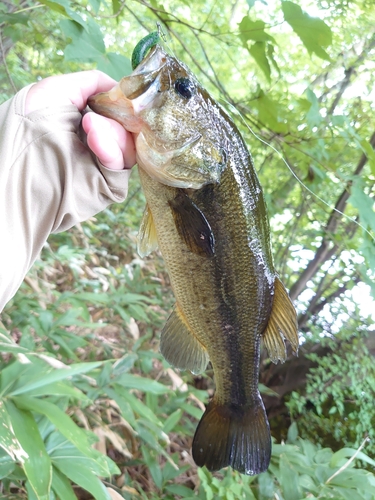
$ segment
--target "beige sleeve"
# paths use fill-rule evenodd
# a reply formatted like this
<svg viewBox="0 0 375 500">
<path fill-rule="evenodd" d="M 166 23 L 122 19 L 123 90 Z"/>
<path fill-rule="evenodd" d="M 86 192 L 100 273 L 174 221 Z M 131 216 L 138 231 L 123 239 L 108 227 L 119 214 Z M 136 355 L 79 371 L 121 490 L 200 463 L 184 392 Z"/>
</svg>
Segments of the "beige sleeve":
<svg viewBox="0 0 375 500">
<path fill-rule="evenodd" d="M 50 107 L 24 115 L 25 98 L 30 87 L 25 87 L 14 97 L 0 106 L 0 312 L 17 290 L 23 279 L 40 252 L 50 233 L 63 231 L 99 212 L 113 202 L 122 202 L 126 197 L 130 170 L 117 171 L 108 169 L 98 164 L 90 152 L 77 135 L 82 117 L 74 105 Z"/>
</svg>

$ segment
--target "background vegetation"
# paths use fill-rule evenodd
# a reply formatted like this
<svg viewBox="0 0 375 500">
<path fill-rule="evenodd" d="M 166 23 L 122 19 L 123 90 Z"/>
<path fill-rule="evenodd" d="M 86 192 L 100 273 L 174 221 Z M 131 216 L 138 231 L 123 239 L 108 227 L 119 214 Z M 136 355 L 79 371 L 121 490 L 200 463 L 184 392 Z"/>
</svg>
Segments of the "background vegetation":
<svg viewBox="0 0 375 500">
<path fill-rule="evenodd" d="M 0 4 L 0 102 L 12 96 L 18 89 L 45 76 L 98 67 L 117 79 L 130 72 L 129 57 L 136 42 L 160 23 L 167 36 L 170 49 L 193 70 L 200 80 L 235 116 L 252 153 L 267 198 L 276 266 L 298 309 L 302 345 L 298 358 L 292 357 L 283 365 L 274 365 L 263 355 L 260 380 L 275 442 L 270 470 L 258 477 L 247 477 L 225 470 L 213 475 L 194 466 L 189 450 L 194 430 L 213 388 L 212 373 L 197 377 L 172 370 L 158 353 L 158 335 L 174 301 L 160 255 L 139 259 L 134 246 L 144 202 L 134 168 L 128 199 L 66 233 L 52 236 L 18 293 L 1 314 L 0 447 L 0 497 L 10 499 L 138 499 L 143 498 L 260 499 L 374 499 L 375 411 L 374 401 L 375 369 L 374 291 L 375 253 L 374 239 L 375 119 L 374 111 L 375 9 L 372 0 L 234 0 L 226 3 L 215 0 L 111 0 L 6 0 Z"/>
</svg>

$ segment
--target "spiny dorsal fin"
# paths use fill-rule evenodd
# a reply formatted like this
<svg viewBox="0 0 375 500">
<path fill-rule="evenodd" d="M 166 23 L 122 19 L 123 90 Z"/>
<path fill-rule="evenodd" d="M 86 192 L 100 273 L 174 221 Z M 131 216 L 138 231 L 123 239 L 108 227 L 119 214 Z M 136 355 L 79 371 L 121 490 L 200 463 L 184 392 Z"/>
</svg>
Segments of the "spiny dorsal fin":
<svg viewBox="0 0 375 500">
<path fill-rule="evenodd" d="M 177 195 L 173 200 L 169 201 L 177 230 L 181 238 L 192 252 L 200 255 L 210 257 L 214 255 L 214 247 L 215 243 L 213 234 L 210 226 L 204 214 L 192 201 L 185 193 L 179 191 Z"/>
<path fill-rule="evenodd" d="M 146 205 L 140 227 L 138 235 L 137 248 L 138 253 L 140 257 L 144 257 L 148 255 L 153 251 L 157 249 L 158 245 L 157 237 L 154 223 L 152 215 L 149 209 L 148 205 Z"/>
<path fill-rule="evenodd" d="M 209 360 L 207 352 L 205 348 L 191 331 L 188 326 L 177 304 L 169 317 L 166 324 L 163 329 L 160 342 L 160 350 L 167 361 L 175 367 L 181 370 L 187 369 L 196 374 L 201 373 L 205 370 Z"/>
<path fill-rule="evenodd" d="M 270 318 L 266 329 L 263 335 L 263 339 L 270 358 L 275 364 L 279 360 L 283 363 L 286 359 L 286 350 L 284 340 L 285 337 L 291 344 L 293 351 L 297 353 L 299 343 L 297 318 L 295 309 L 287 292 L 284 286 L 277 276 L 275 282 L 274 296 L 273 305 Z"/>
</svg>

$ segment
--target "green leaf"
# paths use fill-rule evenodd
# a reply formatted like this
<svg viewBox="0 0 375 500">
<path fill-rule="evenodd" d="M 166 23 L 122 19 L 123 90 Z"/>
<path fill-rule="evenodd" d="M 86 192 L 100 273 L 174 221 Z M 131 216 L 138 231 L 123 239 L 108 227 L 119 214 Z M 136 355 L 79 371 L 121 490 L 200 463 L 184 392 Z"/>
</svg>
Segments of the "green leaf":
<svg viewBox="0 0 375 500">
<path fill-rule="evenodd" d="M 79 24 L 85 29 L 86 23 L 79 14 L 74 11 L 70 6 L 70 2 L 67 0 L 40 0 L 40 2 L 48 7 L 52 10 L 65 15 L 71 19 L 75 22 Z"/>
<path fill-rule="evenodd" d="M 371 167 L 371 171 L 374 176 L 375 174 L 375 152 L 373 148 L 370 143 L 366 140 L 363 140 L 359 141 L 359 144 L 364 153 L 366 154 L 369 166 Z"/>
<path fill-rule="evenodd" d="M 141 448 L 145 463 L 149 469 L 151 475 L 154 482 L 158 489 L 162 489 L 163 477 L 161 468 L 155 457 L 153 457 L 147 447 L 143 446 Z"/>
<path fill-rule="evenodd" d="M 32 486 L 29 481 L 26 481 L 25 485 L 27 493 L 27 499 L 30 500 L 39 500 L 39 498 L 36 494 L 32 487 Z M 49 499 L 51 498 L 49 497 L 48 497 Z"/>
<path fill-rule="evenodd" d="M 18 449 L 19 453 L 17 458 L 20 462 L 29 481 L 31 486 L 39 500 L 49 500 L 49 495 L 52 478 L 52 471 L 51 460 L 47 453 L 36 423 L 30 412 L 21 410 L 14 405 L 11 401 L 6 401 L 5 406 L 11 422 L 14 435 L 14 444 Z"/>
<path fill-rule="evenodd" d="M 263 21 L 259 20 L 253 21 L 246 15 L 239 24 L 240 38 L 246 48 L 247 46 L 247 41 L 251 40 L 257 42 L 276 42 L 272 36 L 265 32 L 266 25 Z"/>
<path fill-rule="evenodd" d="M 96 15 L 98 12 L 100 7 L 101 1 L 102 0 L 88 0 L 92 8 Z"/>
<path fill-rule="evenodd" d="M 91 470 L 96 476 L 107 477 L 118 472 L 118 470 L 115 466 L 103 468 L 102 464 L 98 462 L 95 458 L 86 455 L 79 450 L 76 446 L 66 439 L 62 433 L 56 431 L 49 435 L 46 444 L 47 450 L 49 452 L 53 465 L 59 466 L 60 463 L 64 463 L 67 461 L 75 464 L 78 468 L 81 466 Z M 111 463 L 110 458 L 101 455 L 109 465 Z"/>
<path fill-rule="evenodd" d="M 27 393 L 51 384 L 71 377 L 75 375 L 82 374 L 92 370 L 96 368 L 102 364 L 102 362 L 90 362 L 86 363 L 79 363 L 70 365 L 66 368 L 54 369 L 49 366 L 39 369 L 36 365 L 37 375 L 29 380 L 24 378 L 18 381 L 16 388 L 11 390 L 9 394 L 13 396 Z"/>
<path fill-rule="evenodd" d="M 67 45 L 64 52 L 64 56 L 67 61 L 90 62 L 96 62 L 102 58 L 105 53 L 105 47 L 102 34 L 98 25 L 89 17 L 85 29 L 80 25 L 73 21 L 67 20 L 60 21 L 60 25 L 65 35 L 71 39 L 71 43 Z"/>
<path fill-rule="evenodd" d="M 271 68 L 267 57 L 266 48 L 266 44 L 263 42 L 257 42 L 249 47 L 249 52 L 255 60 L 258 65 L 263 72 L 266 77 L 269 82 L 271 78 Z"/>
<path fill-rule="evenodd" d="M 178 495 L 185 499 L 185 498 L 193 495 L 194 490 L 191 489 L 185 486 L 177 484 L 170 484 L 165 487 L 165 490 L 171 493 L 175 496 Z"/>
<path fill-rule="evenodd" d="M 3 352 L 19 353 L 17 352 L 25 353 L 29 350 L 23 347 L 22 347 L 17 344 L 10 338 L 8 336 L 5 332 L 0 331 L 0 351 Z"/>
<path fill-rule="evenodd" d="M 258 97 L 255 101 L 251 101 L 252 106 L 258 109 L 259 122 L 263 125 L 269 126 L 274 132 L 279 133 L 287 133 L 288 127 L 281 117 L 284 115 L 285 117 L 285 111 L 277 102 L 273 100 L 269 97 L 261 90 Z M 274 393 L 268 395 L 276 395 Z"/>
<path fill-rule="evenodd" d="M 280 483 L 284 498 L 291 500 L 300 500 L 302 496 L 299 484 L 299 477 L 298 473 L 292 463 L 287 459 L 285 455 L 280 455 Z"/>
<path fill-rule="evenodd" d="M 82 392 L 69 384 L 65 382 L 54 382 L 56 383 L 47 384 L 27 392 L 28 396 L 32 397 L 43 396 L 49 395 L 62 397 L 65 396 L 69 397 L 71 399 L 79 400 L 88 402 L 89 398 Z"/>
<path fill-rule="evenodd" d="M 264 472 L 258 476 L 259 494 L 260 492 L 261 498 L 273 498 L 276 490 L 276 485 L 275 487 L 274 481 L 270 473 L 268 472 Z"/>
<path fill-rule="evenodd" d="M 351 190 L 351 195 L 348 200 L 359 212 L 360 220 L 363 225 L 369 229 L 375 232 L 375 222 L 374 203 L 374 199 L 369 196 L 364 192 L 365 186 L 364 180 L 360 177 L 356 177 L 352 185 Z"/>
<path fill-rule="evenodd" d="M 360 251 L 364 258 L 365 258 L 369 268 L 375 272 L 375 243 L 373 239 L 366 233 L 364 233 L 362 243 L 360 247 Z M 369 284 L 372 288 L 374 297 L 375 297 L 375 288 L 373 280 L 369 280 Z"/>
<path fill-rule="evenodd" d="M 0 23 L 10 24 L 12 25 L 16 24 L 20 24 L 27 25 L 29 20 L 29 17 L 25 15 L 17 13 L 3 13 L 5 14 L 0 14 Z"/>
<path fill-rule="evenodd" d="M 112 370 L 112 376 L 115 378 L 122 374 L 127 372 L 132 368 L 133 368 L 135 362 L 138 358 L 138 355 L 134 353 L 129 353 L 124 356 L 116 361 L 113 365 Z"/>
<path fill-rule="evenodd" d="M 137 389 L 145 392 L 149 392 L 155 394 L 165 394 L 171 391 L 167 386 L 154 380 L 150 380 L 149 378 L 141 377 L 136 375 L 125 373 L 116 378 L 116 383 L 129 389 Z"/>
<path fill-rule="evenodd" d="M 23 373 L 33 369 L 33 364 L 24 362 L 22 363 L 17 360 L 12 362 L 3 369 L 0 374 L 1 379 L 0 381 L 1 395 L 5 395 L 16 385 L 20 378 Z"/>
<path fill-rule="evenodd" d="M 58 498 L 65 500 L 76 500 L 77 498 L 71 485 L 66 475 L 63 474 L 54 466 L 52 470 L 52 489 L 56 494 Z"/>
<path fill-rule="evenodd" d="M 112 14 L 115 15 L 119 12 L 121 5 L 121 4 L 120 0 L 112 0 Z"/>
<path fill-rule="evenodd" d="M 99 59 L 97 61 L 97 68 L 117 80 L 119 80 L 123 77 L 129 75 L 132 71 L 130 59 L 122 55 L 112 52 L 108 52 Z"/>
<path fill-rule="evenodd" d="M 282 9 L 285 21 L 291 26 L 293 30 L 299 37 L 310 54 L 314 53 L 321 58 L 329 61 L 330 57 L 324 49 L 332 43 L 332 33 L 330 28 L 319 18 L 309 16 L 306 12 L 302 11 L 301 6 L 289 1 L 282 1 Z"/>
<path fill-rule="evenodd" d="M 44 400 L 23 396 L 13 398 L 18 407 L 30 410 L 45 415 L 68 440 L 72 443 L 85 455 L 94 459 L 101 468 L 103 476 L 109 476 L 115 469 L 118 473 L 117 467 L 111 470 L 109 468 L 109 463 L 106 458 L 99 452 L 92 448 L 92 435 L 80 428 L 61 410 L 56 405 Z"/>
<path fill-rule="evenodd" d="M 308 100 L 311 104 L 311 105 L 306 115 L 306 118 L 309 125 L 312 128 L 320 125 L 322 121 L 322 117 L 320 113 L 320 107 L 319 102 L 314 92 L 309 88 L 308 88 L 305 93 Z"/>
<path fill-rule="evenodd" d="M 273 57 L 273 45 L 269 42 L 274 42 L 274 38 L 265 31 L 266 24 L 260 20 L 253 21 L 246 15 L 239 24 L 240 38 L 244 47 L 247 48 L 250 53 L 264 73 L 267 79 L 270 80 L 271 70 L 269 60 L 270 59 L 277 69 L 277 64 Z M 253 41 L 256 42 L 249 47 L 248 41 Z"/>
<path fill-rule="evenodd" d="M 181 418 L 183 413 L 181 409 L 178 409 L 170 415 L 167 419 L 164 424 L 163 430 L 166 434 L 167 433 L 171 432 L 175 427 Z"/>
<path fill-rule="evenodd" d="M 78 465 L 75 461 L 68 460 L 59 460 L 55 465 L 59 469 L 61 473 L 68 477 L 72 481 L 92 494 L 96 500 L 111 500 L 111 497 L 108 491 L 98 477 L 93 473 L 91 469 L 82 465 Z"/>
<path fill-rule="evenodd" d="M 11 421 L 10 416 L 5 406 L 4 401 L 0 400 L 0 423 L 1 421 L 0 430 L 0 447 L 4 449 L 14 461 L 21 460 L 24 455 L 24 451 L 22 447 L 18 441 L 14 439 L 14 433 L 12 429 Z"/>
<path fill-rule="evenodd" d="M 356 459 L 360 460 L 369 464 L 375 467 L 375 461 L 362 452 L 357 453 L 358 450 L 351 448 L 342 448 L 342 449 L 334 453 L 331 459 L 330 463 L 330 467 L 333 468 L 342 466 L 347 460 L 346 459 L 350 458 L 356 454 Z"/>
<path fill-rule="evenodd" d="M 297 423 L 295 422 L 293 422 L 290 426 L 288 430 L 287 438 L 287 442 L 290 444 L 294 444 L 297 440 L 298 436 L 298 430 Z"/>
</svg>

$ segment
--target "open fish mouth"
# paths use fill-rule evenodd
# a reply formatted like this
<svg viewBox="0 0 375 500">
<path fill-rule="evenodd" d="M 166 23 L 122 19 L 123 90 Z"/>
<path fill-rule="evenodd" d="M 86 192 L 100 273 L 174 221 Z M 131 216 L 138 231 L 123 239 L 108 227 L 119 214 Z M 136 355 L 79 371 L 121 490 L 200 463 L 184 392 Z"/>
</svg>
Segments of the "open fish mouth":
<svg viewBox="0 0 375 500">
<path fill-rule="evenodd" d="M 144 60 L 139 65 L 130 76 L 122 78 L 119 83 L 108 92 L 102 92 L 88 98 L 88 105 L 93 111 L 119 122 L 130 132 L 138 133 L 142 128 L 142 122 L 138 115 L 146 108 L 154 104 L 155 99 L 165 90 L 161 75 L 162 70 L 167 61 L 167 56 L 161 47 L 156 46 Z"/>
</svg>

